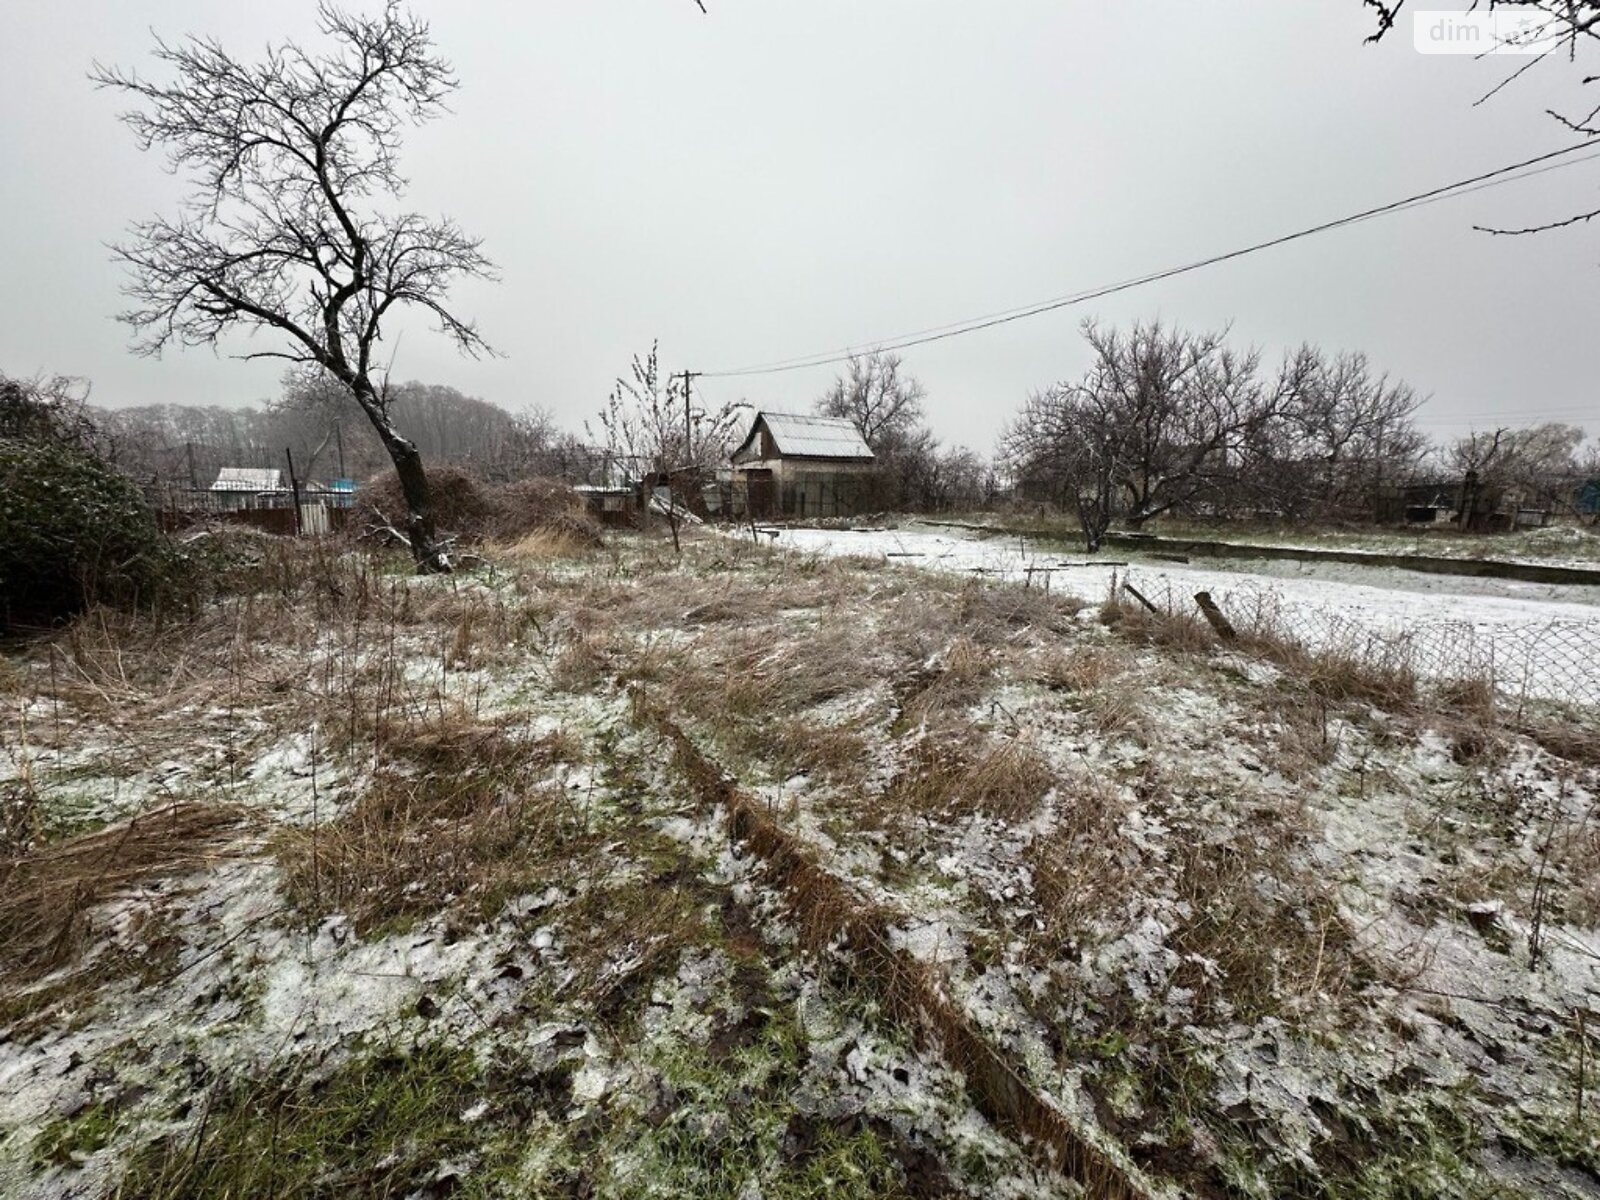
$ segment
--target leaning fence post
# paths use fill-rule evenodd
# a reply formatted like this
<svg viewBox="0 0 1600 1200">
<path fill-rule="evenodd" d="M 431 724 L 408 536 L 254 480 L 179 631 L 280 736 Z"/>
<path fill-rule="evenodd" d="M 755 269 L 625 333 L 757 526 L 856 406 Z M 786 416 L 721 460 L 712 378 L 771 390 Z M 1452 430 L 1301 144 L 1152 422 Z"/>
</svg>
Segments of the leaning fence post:
<svg viewBox="0 0 1600 1200">
<path fill-rule="evenodd" d="M 1202 591 L 1195 594 L 1195 599 L 1207 621 L 1222 640 L 1231 642 L 1237 639 L 1236 631 L 1208 591 Z"/>
<path fill-rule="evenodd" d="M 1149 612 L 1154 614 L 1158 611 L 1155 605 L 1128 581 L 1124 580 L 1122 587 L 1125 593 L 1131 596 L 1137 601 Z"/>
</svg>

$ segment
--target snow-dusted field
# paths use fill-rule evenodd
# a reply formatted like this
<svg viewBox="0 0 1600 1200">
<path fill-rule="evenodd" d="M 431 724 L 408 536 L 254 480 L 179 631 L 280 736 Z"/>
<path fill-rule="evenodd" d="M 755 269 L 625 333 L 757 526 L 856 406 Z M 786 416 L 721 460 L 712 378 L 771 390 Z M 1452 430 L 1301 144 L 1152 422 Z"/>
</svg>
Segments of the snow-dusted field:
<svg viewBox="0 0 1600 1200">
<path fill-rule="evenodd" d="M 272 1195 L 834 1197 L 1107 1195 L 1089 1176 L 1067 1177 L 979 1103 L 972 1070 L 893 996 L 871 942 L 821 933 L 850 913 L 880 929 L 1010 1073 L 1145 1196 L 1594 1200 L 1600 1154 L 1592 1068 L 1600 1038 L 1600 772 L 1589 714 L 1505 714 L 1442 693 L 1421 704 L 1339 695 L 1254 653 L 1163 641 L 1098 611 L 1111 568 L 1066 567 L 1044 588 L 964 583 L 973 566 L 1015 579 L 1069 556 L 914 531 L 879 535 L 789 534 L 778 550 L 695 530 L 676 554 L 664 538 L 625 538 L 569 561 L 497 550 L 493 568 L 422 580 L 359 558 L 290 562 L 301 584 L 230 597 L 192 623 L 87 624 L 0 661 L 0 803 L 36 805 L 0 896 L 0 1195 L 39 1199 Z M 1135 584 L 1160 603 L 1205 585 L 1238 609 L 1245 584 L 1298 603 L 1371 594 L 1387 603 L 1575 607 L 1553 594 L 1453 595 L 1382 583 L 1134 565 Z M 705 762 L 690 771 L 650 711 L 665 713 Z M 842 555 L 914 554 L 922 574 Z M 764 809 L 766 842 L 730 817 Z"/>
<path fill-rule="evenodd" d="M 1375 637 L 1387 642 L 1404 637 L 1415 647 L 1418 669 L 1433 676 L 1470 676 L 1489 670 L 1503 689 L 1518 695 L 1595 703 L 1600 696 L 1585 694 L 1600 671 L 1600 589 L 1469 577 L 1440 576 L 1346 564 L 1306 564 L 1274 560 L 1202 567 L 1104 552 L 1101 564 L 1030 537 L 988 537 L 915 526 L 881 530 L 783 529 L 777 544 L 800 552 L 878 557 L 916 567 L 1031 583 L 1092 602 L 1106 599 L 1114 574 L 1162 607 L 1188 608 L 1195 592 L 1208 591 L 1236 622 L 1265 621 L 1292 633 L 1314 648 Z"/>
</svg>

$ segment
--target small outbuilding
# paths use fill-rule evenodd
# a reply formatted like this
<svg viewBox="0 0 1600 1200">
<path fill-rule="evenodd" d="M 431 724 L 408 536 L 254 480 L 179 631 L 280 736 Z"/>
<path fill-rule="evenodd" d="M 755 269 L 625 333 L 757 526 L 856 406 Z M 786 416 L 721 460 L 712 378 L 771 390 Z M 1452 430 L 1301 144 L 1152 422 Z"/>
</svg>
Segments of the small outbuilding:
<svg viewBox="0 0 1600 1200">
<path fill-rule="evenodd" d="M 286 507 L 292 505 L 292 497 L 281 470 L 276 468 L 256 468 L 224 467 L 219 470 L 218 476 L 209 489 L 215 507 L 222 511 L 268 507 Z"/>
<path fill-rule="evenodd" d="M 781 516 L 807 518 L 848 516 L 859 512 L 870 496 L 876 457 L 854 424 L 846 419 L 813 415 L 759 411 L 745 439 L 731 456 L 735 486 L 750 515 L 757 517 Z"/>
</svg>

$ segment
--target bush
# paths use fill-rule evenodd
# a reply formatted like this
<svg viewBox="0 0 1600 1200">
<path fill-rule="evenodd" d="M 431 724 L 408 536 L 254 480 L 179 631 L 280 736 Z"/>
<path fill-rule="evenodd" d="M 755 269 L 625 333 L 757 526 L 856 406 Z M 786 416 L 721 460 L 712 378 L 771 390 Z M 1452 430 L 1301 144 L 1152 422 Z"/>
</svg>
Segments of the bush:
<svg viewBox="0 0 1600 1200">
<path fill-rule="evenodd" d="M 68 442 L 0 438 L 0 627 L 14 623 L 49 624 L 96 603 L 129 604 L 151 599 L 164 583 L 173 560 L 171 548 L 139 488 L 93 454 Z"/>
<path fill-rule="evenodd" d="M 426 470 L 436 526 L 441 533 L 452 534 L 469 541 L 486 536 L 492 519 L 493 508 L 483 488 L 465 472 L 449 466 L 438 466 Z M 396 472 L 389 471 L 373 479 L 361 492 L 361 510 L 357 517 L 388 524 L 401 533 L 406 529 L 408 509 Z"/>
<path fill-rule="evenodd" d="M 440 466 L 427 471 L 438 531 L 470 544 L 492 538 L 514 541 L 538 532 L 552 532 L 579 546 L 597 547 L 602 541 L 598 525 L 588 514 L 580 497 L 568 484 L 548 479 L 530 479 L 497 486 L 483 486 L 458 468 Z M 360 518 L 385 521 L 397 529 L 403 529 L 407 510 L 397 476 L 389 471 L 364 488 Z"/>
<path fill-rule="evenodd" d="M 494 489 L 492 496 L 496 511 L 493 535 L 507 541 L 516 541 L 540 532 L 555 533 L 578 547 L 599 547 L 603 541 L 599 524 L 590 514 L 581 497 L 568 485 L 559 481 L 536 478 L 510 483 Z"/>
</svg>

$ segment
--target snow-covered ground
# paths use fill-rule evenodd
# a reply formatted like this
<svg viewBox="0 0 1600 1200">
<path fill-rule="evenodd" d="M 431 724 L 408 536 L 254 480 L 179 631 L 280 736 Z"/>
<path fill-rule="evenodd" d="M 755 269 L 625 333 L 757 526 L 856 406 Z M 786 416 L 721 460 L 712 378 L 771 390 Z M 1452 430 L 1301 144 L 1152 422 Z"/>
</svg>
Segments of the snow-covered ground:
<svg viewBox="0 0 1600 1200">
<path fill-rule="evenodd" d="M 1272 560 L 1202 567 L 1106 552 L 1097 563 L 1029 537 L 987 537 L 915 526 L 881 530 L 783 529 L 777 544 L 799 552 L 880 557 L 911 566 L 1035 584 L 1094 603 L 1106 599 L 1113 579 L 1128 582 L 1160 607 L 1187 608 L 1196 592 L 1207 591 L 1236 622 L 1263 621 L 1289 631 L 1314 648 L 1375 638 L 1387 643 L 1402 639 L 1413 648 L 1417 668 L 1436 677 L 1471 676 L 1490 670 L 1503 689 L 1522 696 L 1599 703 L 1600 694 L 1588 694 L 1600 672 L 1600 589 L 1480 578 L 1427 575 L 1347 564 L 1305 564 Z"/>
<path fill-rule="evenodd" d="M 229 623 L 127 630 L 106 676 L 87 639 L 22 648 L 0 700 L 0 796 L 37 796 L 42 860 L 54 869 L 130 813 L 222 802 L 243 814 L 218 843 L 154 842 L 168 858 L 83 902 L 81 938 L 0 983 L 0 1195 L 48 1200 L 161 1193 L 159 1171 L 211 1173 L 184 1194 L 374 1193 L 384 1178 L 391 1194 L 818 1195 L 1082 1196 L 976 1111 L 969 1074 L 884 1011 L 850 944 L 811 945 L 798 886 L 730 832 L 727 805 L 707 803 L 642 704 L 661 705 L 717 770 L 780 818 L 784 835 L 885 925 L 1017 1076 L 1093 1143 L 1150 1178 L 1149 1195 L 1597 1197 L 1600 1123 L 1574 1111 L 1575 1054 L 1592 1062 L 1600 1002 L 1600 778 L 1577 725 L 1555 750 L 1495 716 L 1316 699 L 1311 685 L 1251 655 L 1179 651 L 1057 597 L 1103 598 L 1112 567 L 1061 567 L 1051 587 L 965 587 L 973 567 L 1017 578 L 1073 557 L 914 530 L 890 535 L 790 533 L 778 552 L 697 532 L 678 554 L 642 538 L 574 564 L 507 563 L 447 580 L 391 576 L 352 563 L 338 582 L 388 622 L 331 621 L 311 589 L 253 597 L 261 639 L 243 671 Z M 1540 590 L 1462 596 L 1365 581 L 1140 564 L 1133 578 L 1158 603 L 1206 586 L 1237 608 L 1245 583 L 1297 603 L 1452 604 L 1575 605 Z M 816 556 L 822 552 L 912 556 L 924 575 Z M 384 1098 L 402 1092 L 434 1098 L 393 1117 Z M 190 683 L 173 702 L 176 662 Z"/>
</svg>

